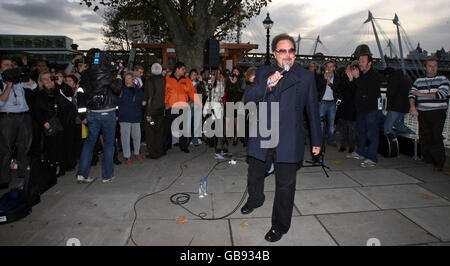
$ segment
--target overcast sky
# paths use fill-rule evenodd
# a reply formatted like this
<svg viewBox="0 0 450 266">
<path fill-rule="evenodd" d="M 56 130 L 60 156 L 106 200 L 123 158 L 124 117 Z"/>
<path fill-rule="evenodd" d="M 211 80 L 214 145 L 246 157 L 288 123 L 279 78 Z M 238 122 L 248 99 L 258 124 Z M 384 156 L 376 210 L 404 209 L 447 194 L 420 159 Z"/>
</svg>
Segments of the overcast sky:
<svg viewBox="0 0 450 266">
<path fill-rule="evenodd" d="M 416 0 L 322 0 L 318 1 L 308 0 L 274 0 L 268 6 L 261 11 L 261 15 L 245 22 L 247 26 L 241 38 L 242 42 L 248 42 L 260 45 L 258 52 L 265 52 L 266 42 L 266 33 L 262 23 L 268 11 L 271 19 L 275 22 L 271 31 L 271 36 L 284 32 L 289 33 L 297 39 L 299 33 L 302 38 L 300 45 L 300 53 L 305 54 L 312 52 L 314 41 L 309 39 L 316 38 L 318 34 L 323 44 L 318 46 L 318 52 L 333 55 L 350 55 L 358 44 L 368 43 L 371 47 L 373 53 L 378 56 L 377 49 L 374 45 L 373 31 L 369 24 L 362 24 L 367 18 L 369 8 L 377 18 L 393 19 L 396 12 L 413 48 L 420 41 L 422 48 L 432 53 L 441 48 L 450 49 L 450 0 L 434 0 L 430 1 Z M 71 38 L 83 49 L 98 47 L 103 48 L 101 29 L 103 22 L 101 16 L 85 6 L 79 6 L 79 0 L 0 0 L 0 34 L 26 34 L 65 35 Z M 392 22 L 387 20 L 378 20 L 381 43 L 386 48 L 388 38 L 392 39 L 398 51 L 396 29 Z"/>
</svg>

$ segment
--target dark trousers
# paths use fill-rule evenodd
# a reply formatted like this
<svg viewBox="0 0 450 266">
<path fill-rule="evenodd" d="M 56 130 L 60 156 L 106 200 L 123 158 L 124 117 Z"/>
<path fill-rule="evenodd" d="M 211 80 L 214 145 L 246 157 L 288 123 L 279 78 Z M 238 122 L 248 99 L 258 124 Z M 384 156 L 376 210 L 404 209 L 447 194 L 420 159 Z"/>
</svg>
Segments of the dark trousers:
<svg viewBox="0 0 450 266">
<path fill-rule="evenodd" d="M 169 109 L 165 111 L 165 118 L 166 116 L 165 123 L 164 133 L 165 145 L 165 151 L 166 151 L 171 148 L 172 144 L 172 135 L 171 126 L 174 120 L 178 117 L 184 113 L 180 111 L 180 113 L 178 114 L 171 114 L 171 109 Z M 180 149 L 187 149 L 192 137 L 187 137 L 183 135 L 179 138 L 179 141 Z M 191 135 L 189 136 L 192 136 L 192 127 L 191 130 Z"/>
<path fill-rule="evenodd" d="M 164 145 L 165 147 L 164 138 L 164 116 L 160 115 L 161 116 L 151 116 L 154 123 L 152 126 L 149 122 L 145 122 L 144 126 L 147 146 L 148 156 L 151 158 L 157 159 L 165 154 Z"/>
<path fill-rule="evenodd" d="M 419 115 L 418 119 L 419 123 L 419 135 L 420 145 L 421 151 L 425 161 L 432 163 L 437 167 L 443 167 L 445 162 L 445 150 L 443 142 L 443 138 L 442 133 L 445 122 L 446 116 L 446 110 L 437 110 L 433 111 L 419 111 Z"/>
<path fill-rule="evenodd" d="M 286 234 L 290 228 L 294 201 L 296 182 L 296 173 L 299 168 L 297 163 L 274 163 L 276 184 L 275 196 L 272 215 L 272 228 Z M 262 206 L 265 200 L 264 191 L 264 181 L 267 163 L 252 157 L 248 157 L 248 192 L 249 196 L 247 204 L 250 208 L 256 208 Z"/>
<path fill-rule="evenodd" d="M 339 132 L 341 133 L 341 143 L 342 147 L 347 148 L 347 147 L 352 150 L 354 150 L 356 142 L 355 121 L 340 119 L 338 124 L 339 128 Z"/>
<path fill-rule="evenodd" d="M 77 147 L 77 141 L 76 137 L 79 137 L 81 134 L 81 128 L 79 132 L 78 130 L 77 132 L 77 125 L 75 124 L 64 124 L 63 126 L 64 128 L 62 144 L 63 146 L 63 153 L 62 153 L 65 170 L 73 170 L 75 167 L 77 163 L 77 158 L 78 154 Z"/>
<path fill-rule="evenodd" d="M 64 172 L 66 167 L 64 157 L 65 159 L 65 153 L 69 152 L 66 150 L 62 150 L 64 149 L 64 145 L 63 132 L 60 132 L 53 136 L 45 136 L 44 139 L 44 160 L 48 161 L 51 165 L 59 165 L 62 171 Z"/>
<path fill-rule="evenodd" d="M 16 159 L 19 167 L 19 175 L 23 176 L 27 176 L 29 172 L 30 159 L 28 155 L 31 146 L 32 138 L 32 125 L 31 116 L 28 114 L 14 115 L 0 114 L 0 183 L 8 183 L 12 180 L 9 174 L 10 170 L 11 156 L 15 150 Z"/>
</svg>

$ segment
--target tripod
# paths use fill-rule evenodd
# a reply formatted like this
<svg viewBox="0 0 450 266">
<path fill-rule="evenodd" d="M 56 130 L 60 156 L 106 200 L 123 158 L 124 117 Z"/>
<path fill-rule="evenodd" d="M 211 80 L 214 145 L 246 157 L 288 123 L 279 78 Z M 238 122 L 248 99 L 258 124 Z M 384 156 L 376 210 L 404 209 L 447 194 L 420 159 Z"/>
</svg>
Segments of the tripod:
<svg viewBox="0 0 450 266">
<path fill-rule="evenodd" d="M 314 167 L 322 167 L 322 169 L 324 172 L 327 178 L 329 178 L 328 172 L 325 170 L 327 169 L 331 171 L 331 170 L 328 166 L 324 164 L 324 160 L 326 149 L 326 137 L 325 130 L 322 131 L 324 131 L 322 135 L 322 144 L 320 153 L 318 155 L 312 156 L 312 161 L 305 161 L 311 165 L 302 166 L 307 168 Z M 321 122 L 323 122 L 324 123 L 324 127 L 322 128 L 326 129 L 325 125 L 325 117 L 321 117 Z"/>
</svg>

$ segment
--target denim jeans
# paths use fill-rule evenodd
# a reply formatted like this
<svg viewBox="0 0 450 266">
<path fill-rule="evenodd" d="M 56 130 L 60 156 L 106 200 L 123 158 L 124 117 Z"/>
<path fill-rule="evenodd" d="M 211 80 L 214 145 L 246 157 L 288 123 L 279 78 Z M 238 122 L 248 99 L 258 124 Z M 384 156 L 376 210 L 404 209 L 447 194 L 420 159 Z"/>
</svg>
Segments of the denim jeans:
<svg viewBox="0 0 450 266">
<path fill-rule="evenodd" d="M 397 112 L 393 111 L 388 111 L 384 124 L 384 134 L 387 134 L 392 133 L 392 128 L 395 127 L 395 128 L 399 133 L 414 134 L 416 133 L 413 131 L 405 125 L 403 121 L 404 113 Z"/>
<path fill-rule="evenodd" d="M 370 113 L 364 114 L 357 114 L 356 118 L 356 122 L 357 142 L 358 143 L 356 153 L 361 156 L 373 162 L 374 163 L 378 163 L 377 156 L 379 141 L 379 131 L 380 111 L 375 111 Z M 369 142 L 367 150 L 366 148 L 367 142 Z"/>
<path fill-rule="evenodd" d="M 320 117 L 323 118 L 326 116 L 327 126 L 327 130 L 326 134 L 327 138 L 327 143 L 329 144 L 333 142 L 334 142 L 334 127 L 336 112 L 336 104 L 333 102 L 321 101 L 320 104 Z M 321 121 L 322 134 L 325 134 L 325 129 L 324 131 L 325 125 L 325 121 Z"/>
<path fill-rule="evenodd" d="M 77 175 L 80 175 L 86 178 L 89 176 L 90 167 L 94 148 L 96 142 L 101 129 L 104 142 L 104 149 L 102 161 L 102 179 L 105 180 L 110 179 L 113 175 L 114 170 L 113 167 L 114 143 L 116 124 L 116 113 L 114 109 L 113 111 L 103 112 L 94 112 L 90 111 L 87 113 L 88 129 L 88 134 L 82 149 L 79 167 Z"/>
</svg>

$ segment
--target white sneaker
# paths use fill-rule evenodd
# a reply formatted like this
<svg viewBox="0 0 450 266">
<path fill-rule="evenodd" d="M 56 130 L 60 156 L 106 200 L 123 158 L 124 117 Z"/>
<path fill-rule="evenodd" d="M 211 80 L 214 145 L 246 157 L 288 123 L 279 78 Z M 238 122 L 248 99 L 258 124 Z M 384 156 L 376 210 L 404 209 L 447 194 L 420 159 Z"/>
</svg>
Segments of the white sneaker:
<svg viewBox="0 0 450 266">
<path fill-rule="evenodd" d="M 79 184 L 88 183 L 92 183 L 94 180 L 94 178 L 90 177 L 86 178 L 80 175 L 77 175 L 77 181 Z"/>
<path fill-rule="evenodd" d="M 223 159 L 225 158 L 221 155 L 223 154 L 217 153 L 215 153 L 215 159 L 220 159 L 218 160 Z"/>
<path fill-rule="evenodd" d="M 201 145 L 202 143 L 201 139 L 198 139 L 198 144 Z"/>
<path fill-rule="evenodd" d="M 112 176 L 112 177 L 108 179 L 104 179 L 102 180 L 102 184 L 107 184 L 111 183 L 114 178 L 114 176 Z"/>
</svg>

